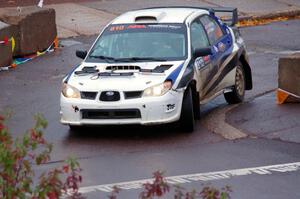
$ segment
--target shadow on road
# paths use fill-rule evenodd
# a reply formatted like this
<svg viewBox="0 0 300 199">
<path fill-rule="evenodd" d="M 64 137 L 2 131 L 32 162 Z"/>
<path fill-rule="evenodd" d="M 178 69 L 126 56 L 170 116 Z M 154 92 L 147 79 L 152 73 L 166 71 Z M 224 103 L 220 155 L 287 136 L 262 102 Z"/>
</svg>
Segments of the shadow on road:
<svg viewBox="0 0 300 199">
<path fill-rule="evenodd" d="M 154 139 L 159 139 L 166 138 L 172 136 L 172 137 L 185 136 L 191 134 L 191 133 L 182 132 L 180 129 L 178 124 L 172 123 L 173 124 L 161 125 L 150 126 L 132 125 L 108 126 L 92 126 L 79 128 L 75 130 L 69 130 L 69 139 L 87 139 L 85 140 L 94 139 L 105 139 L 116 140 L 123 139 L 121 140 L 127 139 L 132 140 L 151 139 L 156 140 Z"/>
</svg>

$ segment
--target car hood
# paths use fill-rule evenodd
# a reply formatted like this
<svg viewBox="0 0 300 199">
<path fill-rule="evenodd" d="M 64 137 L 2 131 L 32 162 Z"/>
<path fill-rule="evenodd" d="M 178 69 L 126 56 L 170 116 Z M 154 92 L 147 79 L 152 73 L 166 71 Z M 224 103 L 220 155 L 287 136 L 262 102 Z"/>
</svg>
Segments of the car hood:
<svg viewBox="0 0 300 199">
<path fill-rule="evenodd" d="M 183 65 L 183 61 L 172 61 L 170 62 L 148 62 L 126 63 L 109 63 L 111 64 L 103 63 L 86 63 L 84 62 L 71 73 L 66 78 L 69 84 L 75 87 L 81 91 L 95 91 L 108 90 L 131 91 L 140 91 L 152 86 L 162 83 L 171 76 L 174 72 L 179 70 L 177 69 Z M 133 75 L 127 76 L 98 76 L 97 73 L 93 74 L 76 75 L 75 72 L 80 71 L 85 67 L 96 67 L 101 73 L 106 72 L 111 72 L 111 67 L 115 68 L 114 73 L 120 73 L 133 72 Z M 166 70 L 162 72 L 151 72 L 159 67 L 164 67 Z M 141 71 L 137 70 L 132 70 L 133 67 L 141 69 Z"/>
</svg>

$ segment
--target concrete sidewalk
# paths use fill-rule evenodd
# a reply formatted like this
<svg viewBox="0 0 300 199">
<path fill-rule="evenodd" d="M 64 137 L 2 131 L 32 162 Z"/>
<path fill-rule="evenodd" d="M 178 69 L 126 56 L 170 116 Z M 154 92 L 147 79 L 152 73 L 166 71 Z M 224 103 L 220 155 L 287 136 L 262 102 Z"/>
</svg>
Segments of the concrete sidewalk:
<svg viewBox="0 0 300 199">
<path fill-rule="evenodd" d="M 127 11 L 140 8 L 155 6 L 179 5 L 184 6 L 196 6 L 219 7 L 237 7 L 239 11 L 239 15 L 244 17 L 247 16 L 255 16 L 278 13 L 284 12 L 287 13 L 290 11 L 296 11 L 300 13 L 300 0 L 263 0 L 265 1 L 257 0 L 185 0 L 187 1 L 179 0 L 167 0 L 163 1 L 155 0 L 151 1 L 145 0 L 111 0 L 91 1 L 69 0 L 71 3 L 64 3 L 45 5 L 46 7 L 50 7 L 56 9 L 56 19 L 58 30 L 58 34 L 59 38 L 75 37 L 81 35 L 91 35 L 98 34 L 103 27 L 107 23 L 118 15 Z M 44 0 L 45 3 L 49 3 L 60 2 L 54 0 Z"/>
<path fill-rule="evenodd" d="M 259 138 L 276 139 L 291 142 L 300 143 L 300 103 L 290 103 L 279 105 L 276 104 L 276 100 L 275 93 L 273 92 L 256 98 L 252 101 L 242 104 L 226 113 L 226 122 L 250 136 Z"/>
</svg>

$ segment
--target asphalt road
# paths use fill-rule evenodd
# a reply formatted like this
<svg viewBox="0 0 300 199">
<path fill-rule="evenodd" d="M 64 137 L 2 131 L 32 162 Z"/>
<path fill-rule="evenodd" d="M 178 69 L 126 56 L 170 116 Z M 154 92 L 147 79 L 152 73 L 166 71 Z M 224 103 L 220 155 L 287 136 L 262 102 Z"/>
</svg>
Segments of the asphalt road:
<svg viewBox="0 0 300 199">
<path fill-rule="evenodd" d="M 27 6 L 36 5 L 38 4 L 40 0 L 0 0 L 0 7 L 8 7 Z M 92 0 L 44 0 L 44 4 L 50 4 L 65 3 L 70 2 L 75 3 L 91 1 Z"/>
<path fill-rule="evenodd" d="M 39 171 L 59 165 L 66 157 L 73 155 L 78 158 L 83 169 L 83 187 L 143 179 L 151 177 L 151 173 L 157 170 L 166 171 L 166 176 L 171 176 L 211 172 L 298 162 L 300 158 L 300 145 L 296 143 L 274 140 L 268 137 L 262 138 L 249 137 L 239 140 L 230 141 L 207 130 L 204 125 L 197 121 L 195 133 L 189 134 L 184 134 L 172 126 L 144 127 L 135 126 L 90 128 L 80 134 L 69 131 L 68 127 L 59 124 L 59 100 L 61 80 L 66 73 L 81 60 L 75 57 L 75 49 L 88 49 L 95 37 L 79 37 L 61 41 L 66 46 L 57 51 L 19 66 L 14 70 L 7 72 L 0 72 L 0 110 L 9 109 L 14 113 L 8 123 L 14 137 L 19 136 L 33 124 L 33 114 L 38 113 L 44 114 L 49 123 L 45 135 L 48 141 L 54 143 L 54 150 L 52 156 L 52 163 L 36 169 Z M 254 78 L 254 90 L 247 93 L 247 100 L 274 89 L 277 85 L 277 58 L 289 51 L 299 50 L 300 43 L 299 36 L 300 20 L 286 21 L 263 26 L 243 28 L 242 33 L 247 44 Z M 273 172 L 266 175 L 257 174 L 233 177 L 226 179 L 208 181 L 214 185 L 218 186 L 231 185 L 234 191 L 233 198 L 251 199 L 256 198 L 292 198 L 299 198 L 300 171 L 283 172 Z M 208 117 L 215 110 L 227 105 L 223 97 L 219 97 L 211 103 L 201 108 L 202 118 Z M 121 191 L 120 198 L 133 198 L 139 190 Z M 105 197 L 107 193 L 99 191 L 88 193 L 89 198 Z M 200 181 L 182 185 L 189 188 L 200 188 Z M 247 109 L 237 111 L 237 114 L 247 114 Z M 263 113 L 261 117 L 269 117 Z M 255 127 L 251 127 L 254 132 Z"/>
</svg>

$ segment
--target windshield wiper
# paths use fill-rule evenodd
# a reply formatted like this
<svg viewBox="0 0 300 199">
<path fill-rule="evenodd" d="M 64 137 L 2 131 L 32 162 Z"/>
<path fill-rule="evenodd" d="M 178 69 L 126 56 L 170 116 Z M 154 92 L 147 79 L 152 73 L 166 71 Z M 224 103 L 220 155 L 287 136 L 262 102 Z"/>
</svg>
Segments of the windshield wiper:
<svg viewBox="0 0 300 199">
<path fill-rule="evenodd" d="M 100 59 L 104 60 L 109 63 L 116 62 L 124 62 L 141 61 L 167 61 L 166 59 L 151 57 L 137 57 L 121 58 L 116 58 L 107 56 L 99 55 L 91 55 L 88 57 Z"/>
<path fill-rule="evenodd" d="M 109 63 L 112 63 L 112 61 L 116 61 L 117 60 L 113 57 L 106 56 L 100 55 L 91 55 L 88 57 L 100 59 L 104 60 Z"/>
<path fill-rule="evenodd" d="M 151 57 L 131 57 L 127 58 L 120 58 L 115 60 L 118 61 L 122 61 L 126 62 L 137 61 L 167 61 L 166 59 Z"/>
</svg>

